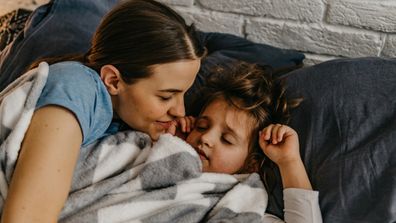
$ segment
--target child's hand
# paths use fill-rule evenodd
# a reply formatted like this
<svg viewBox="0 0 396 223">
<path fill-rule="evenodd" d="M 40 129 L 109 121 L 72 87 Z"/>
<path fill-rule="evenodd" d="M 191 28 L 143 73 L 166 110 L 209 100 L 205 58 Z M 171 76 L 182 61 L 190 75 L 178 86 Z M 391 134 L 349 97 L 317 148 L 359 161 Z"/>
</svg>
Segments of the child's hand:
<svg viewBox="0 0 396 223">
<path fill-rule="evenodd" d="M 274 162 L 279 166 L 293 162 L 297 161 L 301 161 L 299 150 L 299 144 L 297 132 L 288 126 L 277 124 L 272 124 L 262 130 L 259 134 L 259 144 L 264 153 Z"/>
<path fill-rule="evenodd" d="M 168 128 L 167 133 L 177 136 L 183 139 L 185 139 L 187 135 L 187 134 L 191 132 L 195 125 L 195 118 L 191 116 L 186 116 L 184 117 L 178 118 L 173 121 L 172 125 Z"/>
</svg>

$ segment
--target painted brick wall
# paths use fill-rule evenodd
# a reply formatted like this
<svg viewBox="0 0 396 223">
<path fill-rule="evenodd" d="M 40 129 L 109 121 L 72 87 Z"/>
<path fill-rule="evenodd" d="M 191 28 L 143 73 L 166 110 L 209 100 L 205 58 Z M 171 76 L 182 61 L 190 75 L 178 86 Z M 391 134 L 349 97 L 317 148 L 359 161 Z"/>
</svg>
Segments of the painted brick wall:
<svg viewBox="0 0 396 223">
<path fill-rule="evenodd" d="M 273 45 L 278 47 L 299 50 L 307 55 L 306 63 L 311 64 L 339 57 L 356 57 L 371 56 L 396 57 L 396 0 L 159 0 L 170 5 L 179 11 L 189 22 L 194 21 L 201 30 L 232 33 L 257 42 Z"/>
<path fill-rule="evenodd" d="M 181 13 L 189 22 L 193 21 L 200 30 L 232 33 L 257 42 L 273 45 L 278 47 L 299 50 L 307 55 L 306 64 L 312 64 L 334 58 L 345 57 L 379 56 L 386 57 L 396 57 L 396 0 L 158 0 L 171 6 Z M 17 8 L 21 7 L 33 9 L 39 5 L 48 2 L 48 0 L 0 0 L 0 15 Z"/>
</svg>

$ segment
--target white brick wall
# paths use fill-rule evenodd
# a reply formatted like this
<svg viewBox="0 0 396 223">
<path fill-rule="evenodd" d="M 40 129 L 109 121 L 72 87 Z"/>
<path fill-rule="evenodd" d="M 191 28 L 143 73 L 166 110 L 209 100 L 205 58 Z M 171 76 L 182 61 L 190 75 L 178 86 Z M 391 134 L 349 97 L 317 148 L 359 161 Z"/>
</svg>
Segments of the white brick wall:
<svg viewBox="0 0 396 223">
<path fill-rule="evenodd" d="M 168 4 L 183 14 L 189 22 L 194 21 L 200 30 L 226 32 L 235 34 L 257 42 L 268 44 L 283 48 L 299 50 L 307 55 L 306 63 L 312 64 L 335 58 L 348 57 L 380 56 L 387 57 L 396 57 L 396 0 L 158 0 L 164 3 Z"/>
<path fill-rule="evenodd" d="M 307 55 L 306 63 L 311 64 L 339 57 L 352 57 L 373 56 L 396 57 L 396 0 L 158 0 L 171 6 L 181 13 L 189 22 L 193 21 L 200 30 L 232 33 L 260 43 L 265 43 L 283 48 L 299 50 Z M 0 0 L 0 15 L 17 8 L 21 7 L 33 9 L 39 5 L 47 2 L 50 0 Z"/>
</svg>

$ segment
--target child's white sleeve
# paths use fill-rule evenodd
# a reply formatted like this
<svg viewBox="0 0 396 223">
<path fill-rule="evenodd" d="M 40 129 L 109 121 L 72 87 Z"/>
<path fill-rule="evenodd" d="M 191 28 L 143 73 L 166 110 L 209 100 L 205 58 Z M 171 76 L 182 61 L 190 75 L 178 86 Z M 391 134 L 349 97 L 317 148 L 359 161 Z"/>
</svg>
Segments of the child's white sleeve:
<svg viewBox="0 0 396 223">
<path fill-rule="evenodd" d="M 323 223 L 319 205 L 319 195 L 318 191 L 307 190 L 303 189 L 293 188 L 283 189 L 284 199 L 284 221 L 273 215 L 265 214 L 263 220 L 264 223 L 268 222 L 273 223 L 284 223 L 282 222 L 291 223 Z"/>
</svg>

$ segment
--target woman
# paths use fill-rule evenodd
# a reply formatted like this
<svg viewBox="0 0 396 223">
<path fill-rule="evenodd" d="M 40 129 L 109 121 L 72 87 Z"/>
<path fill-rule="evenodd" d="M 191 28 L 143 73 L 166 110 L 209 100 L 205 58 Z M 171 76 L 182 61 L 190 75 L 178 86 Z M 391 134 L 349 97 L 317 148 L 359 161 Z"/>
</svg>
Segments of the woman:
<svg viewBox="0 0 396 223">
<path fill-rule="evenodd" d="M 184 116 L 184 106 L 183 95 L 192 84 L 200 66 L 200 59 L 206 50 L 199 45 L 193 26 L 186 26 L 184 19 L 171 9 L 152 0 L 128 0 L 117 6 L 105 17 L 95 33 L 90 50 L 82 56 L 57 59 L 50 61 L 48 80 L 39 99 L 29 127 L 25 135 L 2 214 L 2 222 L 56 222 L 68 195 L 75 166 L 78 158 L 80 147 L 88 144 L 108 134 L 116 132 L 124 125 L 147 134 L 154 140 L 158 139 L 159 135 L 165 132 L 175 118 Z"/>
</svg>

